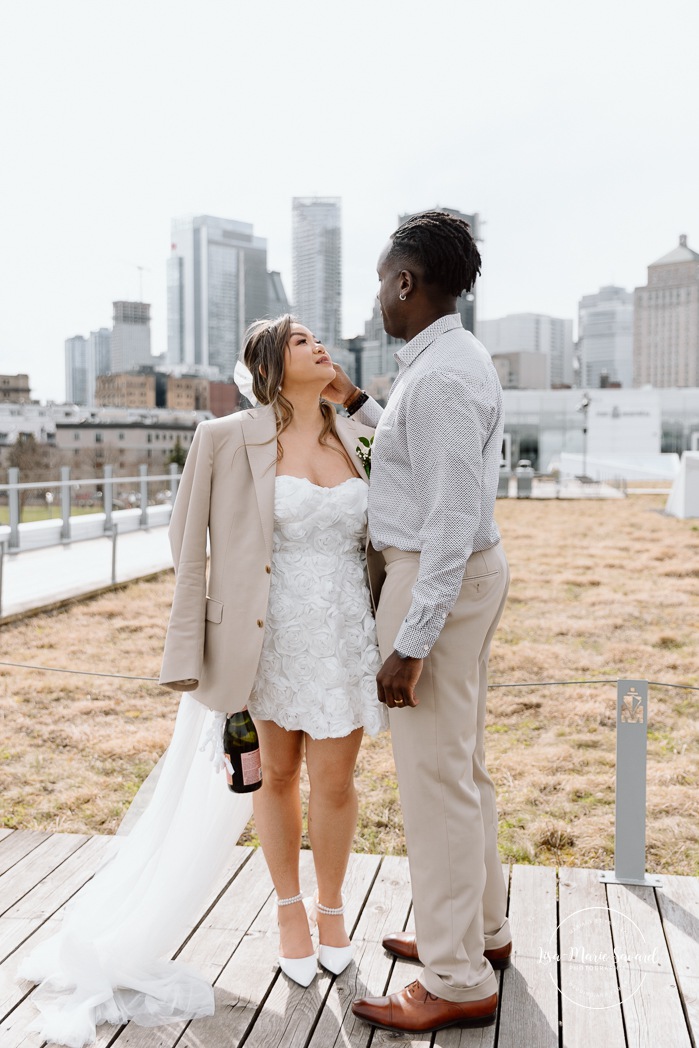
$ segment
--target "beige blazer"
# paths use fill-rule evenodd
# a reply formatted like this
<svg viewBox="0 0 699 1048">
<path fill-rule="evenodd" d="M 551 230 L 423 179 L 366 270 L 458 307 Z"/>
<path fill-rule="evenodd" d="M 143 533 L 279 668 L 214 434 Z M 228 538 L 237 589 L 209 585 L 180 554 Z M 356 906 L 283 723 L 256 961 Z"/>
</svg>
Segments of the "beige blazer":
<svg viewBox="0 0 699 1048">
<path fill-rule="evenodd" d="M 189 691 L 208 708 L 231 713 L 240 710 L 246 704 L 255 679 L 261 653 L 270 586 L 273 532 L 274 487 L 277 446 L 274 410 L 268 406 L 244 411 L 198 425 L 184 468 L 170 522 L 169 535 L 176 576 L 175 590 L 163 655 L 160 683 L 174 690 Z M 367 475 L 356 453 L 359 436 L 370 436 L 373 431 L 353 420 L 337 416 L 337 432 L 363 480 Z M 369 547 L 366 553 L 375 601 L 378 597 L 383 571 L 383 558 Z M 210 557 L 207 586 L 207 534 Z"/>
</svg>

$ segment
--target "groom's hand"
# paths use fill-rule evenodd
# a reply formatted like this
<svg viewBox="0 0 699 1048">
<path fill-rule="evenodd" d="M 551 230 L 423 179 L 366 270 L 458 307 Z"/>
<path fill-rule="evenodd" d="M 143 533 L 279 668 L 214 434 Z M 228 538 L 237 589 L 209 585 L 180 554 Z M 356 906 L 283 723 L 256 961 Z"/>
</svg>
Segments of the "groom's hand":
<svg viewBox="0 0 699 1048">
<path fill-rule="evenodd" d="M 321 395 L 326 399 L 337 404 L 344 404 L 353 393 L 357 391 L 357 388 L 338 363 L 333 361 L 333 366 L 336 373 L 335 378 L 323 390 Z"/>
<path fill-rule="evenodd" d="M 386 660 L 377 676 L 377 687 L 379 701 L 383 702 L 390 708 L 409 706 L 413 707 L 417 706 L 419 701 L 415 695 L 415 689 L 421 674 L 424 660 L 410 657 L 403 659 L 394 651 Z"/>
</svg>

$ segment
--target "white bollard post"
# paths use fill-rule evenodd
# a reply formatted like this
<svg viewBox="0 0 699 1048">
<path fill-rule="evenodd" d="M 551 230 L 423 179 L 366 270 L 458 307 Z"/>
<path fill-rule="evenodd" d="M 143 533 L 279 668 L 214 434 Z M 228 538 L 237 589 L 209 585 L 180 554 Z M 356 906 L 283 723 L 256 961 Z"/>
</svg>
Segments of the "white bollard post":
<svg viewBox="0 0 699 1048">
<path fill-rule="evenodd" d="M 64 466 L 61 469 L 61 502 L 62 522 L 61 537 L 62 541 L 69 542 L 71 537 L 71 524 L 70 520 L 71 508 L 70 467 Z"/>
<path fill-rule="evenodd" d="M 19 531 L 20 515 L 20 502 L 19 491 L 17 487 L 20 481 L 20 473 L 18 468 L 14 467 L 8 467 L 8 499 L 10 531 L 9 546 L 10 550 L 18 550 L 20 545 Z"/>
<path fill-rule="evenodd" d="M 113 467 L 110 465 L 104 465 L 103 496 L 103 508 L 105 516 L 104 529 L 105 533 L 111 532 L 112 526 L 113 496 Z"/>
<path fill-rule="evenodd" d="M 117 548 L 118 526 L 115 522 L 111 529 L 112 547 L 111 580 L 112 584 L 116 584 L 116 558 Z"/>
<path fill-rule="evenodd" d="M 140 485 L 140 500 L 141 504 L 140 527 L 148 527 L 148 481 L 147 479 L 148 469 L 147 465 L 139 465 Z"/>
</svg>

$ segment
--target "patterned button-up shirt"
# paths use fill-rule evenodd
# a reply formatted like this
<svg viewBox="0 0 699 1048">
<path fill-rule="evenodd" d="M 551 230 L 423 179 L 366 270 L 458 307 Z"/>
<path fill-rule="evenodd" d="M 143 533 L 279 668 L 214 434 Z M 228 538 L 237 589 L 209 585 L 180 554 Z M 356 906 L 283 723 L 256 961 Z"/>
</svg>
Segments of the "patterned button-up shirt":
<svg viewBox="0 0 699 1048">
<path fill-rule="evenodd" d="M 430 652 L 458 595 L 469 555 L 497 544 L 500 535 L 493 518 L 499 472 L 503 431 L 502 391 L 494 365 L 486 349 L 462 326 L 459 314 L 440 317 L 394 354 L 400 368 L 384 411 L 372 398 L 356 413 L 361 422 L 375 427 L 369 496 L 369 534 L 375 549 L 391 547 L 420 553 L 419 570 L 410 608 L 393 645 L 401 654 L 422 658 Z"/>
</svg>

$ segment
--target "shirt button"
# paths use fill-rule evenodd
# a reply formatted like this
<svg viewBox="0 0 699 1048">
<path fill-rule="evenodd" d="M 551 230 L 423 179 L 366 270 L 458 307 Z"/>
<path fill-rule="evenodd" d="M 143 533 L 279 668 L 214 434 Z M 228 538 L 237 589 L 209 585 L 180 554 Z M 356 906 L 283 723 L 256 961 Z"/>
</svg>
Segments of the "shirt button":
<svg viewBox="0 0 699 1048">
<path fill-rule="evenodd" d="M 271 567 L 268 563 L 266 566 L 265 564 L 265 572 L 268 574 L 272 573 L 271 572 Z"/>
<path fill-rule="evenodd" d="M 264 622 L 262 619 L 258 619 L 257 621 L 257 625 L 260 629 L 261 628 L 264 626 Z"/>
</svg>

